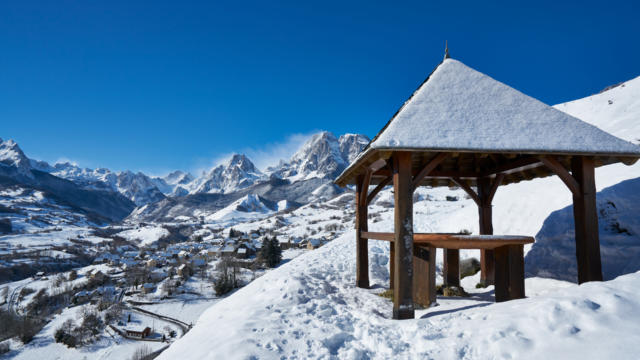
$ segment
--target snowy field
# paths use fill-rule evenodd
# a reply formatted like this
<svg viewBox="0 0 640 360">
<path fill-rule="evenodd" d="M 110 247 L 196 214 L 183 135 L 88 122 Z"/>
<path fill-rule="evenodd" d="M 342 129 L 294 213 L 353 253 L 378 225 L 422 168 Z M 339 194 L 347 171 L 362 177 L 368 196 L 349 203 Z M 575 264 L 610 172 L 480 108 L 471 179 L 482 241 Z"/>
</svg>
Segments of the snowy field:
<svg viewBox="0 0 640 360">
<path fill-rule="evenodd" d="M 116 234 L 116 235 L 121 237 L 127 240 L 132 241 L 139 244 L 139 246 L 145 246 L 150 245 L 159 240 L 169 235 L 169 231 L 161 226 L 140 226 L 140 227 L 133 229 L 122 231 Z"/>
<path fill-rule="evenodd" d="M 154 351 L 167 345 L 159 342 L 144 342 L 125 339 L 108 329 L 101 335 L 99 340 L 90 345 L 74 349 L 54 341 L 54 332 L 68 319 L 78 320 L 81 306 L 71 308 L 67 308 L 44 328 L 29 344 L 23 345 L 18 341 L 12 341 L 12 351 L 4 355 L 7 359 L 26 360 L 67 360 L 108 359 L 127 359 L 141 346 L 145 345 Z M 131 321 L 140 321 L 146 325 L 153 326 L 155 320 L 134 314 Z M 167 325 L 156 320 L 156 327 Z M 141 319 L 136 319 L 137 315 Z"/>
<path fill-rule="evenodd" d="M 640 334 L 636 331 L 640 319 L 640 301 L 637 297 L 637 290 L 640 285 L 640 273 L 626 275 L 609 282 L 585 284 L 581 286 L 555 280 L 536 278 L 526 279 L 528 298 L 497 304 L 492 302 L 492 286 L 468 299 L 438 297 L 439 306 L 417 311 L 415 320 L 397 321 L 390 319 L 392 303 L 376 294 L 389 284 L 385 260 L 388 252 L 383 245 L 374 245 L 371 251 L 372 290 L 355 288 L 355 249 L 352 230 L 322 248 L 299 257 L 260 278 L 212 307 L 203 314 L 195 328 L 161 355 L 160 359 L 234 358 L 238 359 L 305 358 L 375 359 L 408 358 L 472 359 L 476 358 L 531 359 L 549 358 L 550 354 L 566 359 L 603 358 L 634 358 L 640 350 Z M 470 278 L 462 283 L 468 287 L 478 280 Z"/>
</svg>

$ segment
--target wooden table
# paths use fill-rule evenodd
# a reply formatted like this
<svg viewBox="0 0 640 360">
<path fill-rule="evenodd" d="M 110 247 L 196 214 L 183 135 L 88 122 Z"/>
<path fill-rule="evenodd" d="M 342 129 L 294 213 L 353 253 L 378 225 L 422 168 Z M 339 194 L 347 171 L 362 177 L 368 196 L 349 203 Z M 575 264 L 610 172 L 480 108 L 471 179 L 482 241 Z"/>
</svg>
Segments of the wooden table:
<svg viewBox="0 0 640 360">
<path fill-rule="evenodd" d="M 499 235 L 466 235 L 446 233 L 414 233 L 413 263 L 413 274 L 414 302 L 424 306 L 428 306 L 435 301 L 435 248 L 443 248 L 445 254 L 443 276 L 445 280 L 445 285 L 459 285 L 459 249 L 477 249 L 494 250 L 495 272 L 495 298 L 497 302 L 525 297 L 524 278 L 524 261 L 523 246 L 534 242 L 535 238 L 527 236 Z M 379 232 L 362 232 L 361 236 L 366 239 L 390 241 L 392 253 L 390 257 L 391 287 L 393 287 L 393 262 L 394 234 Z"/>
</svg>

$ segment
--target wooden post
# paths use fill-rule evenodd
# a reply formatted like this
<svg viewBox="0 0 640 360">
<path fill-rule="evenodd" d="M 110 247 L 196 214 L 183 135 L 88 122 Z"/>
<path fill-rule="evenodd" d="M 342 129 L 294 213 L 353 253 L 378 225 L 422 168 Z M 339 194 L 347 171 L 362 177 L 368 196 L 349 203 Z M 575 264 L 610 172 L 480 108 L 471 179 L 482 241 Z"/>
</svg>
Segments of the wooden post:
<svg viewBox="0 0 640 360">
<path fill-rule="evenodd" d="M 394 212 L 394 242 L 395 261 L 394 278 L 394 296 L 393 319 L 414 319 L 413 292 L 413 218 L 411 156 L 411 152 L 395 152 L 393 156 L 393 176 L 395 205 Z"/>
<path fill-rule="evenodd" d="M 365 176 L 359 176 L 356 180 L 356 197 L 355 195 L 356 209 L 355 217 L 356 235 L 356 286 L 362 288 L 369 288 L 368 250 L 368 239 L 362 238 L 361 233 L 368 231 L 368 209 L 366 201 L 362 201 L 364 192 L 364 198 L 366 199 L 366 193 L 368 190 L 368 186 L 365 186 Z"/>
<path fill-rule="evenodd" d="M 579 185 L 579 194 L 573 196 L 573 205 L 575 225 L 576 251 L 578 274 L 578 283 L 582 283 L 590 281 L 603 281 L 601 263 L 598 228 L 598 220 L 596 204 L 596 194 L 594 168 L 594 162 L 592 158 L 581 156 L 572 158 L 571 165 L 572 174 Z"/>
<path fill-rule="evenodd" d="M 490 179 L 487 177 L 477 178 L 478 197 L 479 197 L 480 204 L 478 204 L 479 214 L 479 231 L 481 235 L 493 235 L 492 217 L 491 196 L 491 186 Z M 494 284 L 495 273 L 494 262 L 494 250 L 481 250 L 481 276 L 480 283 L 486 286 Z"/>
<path fill-rule="evenodd" d="M 391 242 L 389 244 L 390 248 L 389 263 L 389 268 L 390 282 L 389 287 L 390 289 L 394 289 L 394 283 L 395 257 L 394 244 L 395 243 Z"/>
<path fill-rule="evenodd" d="M 460 287 L 459 255 L 459 249 L 448 249 L 444 248 L 443 251 L 443 278 L 444 286 L 455 286 Z"/>
</svg>

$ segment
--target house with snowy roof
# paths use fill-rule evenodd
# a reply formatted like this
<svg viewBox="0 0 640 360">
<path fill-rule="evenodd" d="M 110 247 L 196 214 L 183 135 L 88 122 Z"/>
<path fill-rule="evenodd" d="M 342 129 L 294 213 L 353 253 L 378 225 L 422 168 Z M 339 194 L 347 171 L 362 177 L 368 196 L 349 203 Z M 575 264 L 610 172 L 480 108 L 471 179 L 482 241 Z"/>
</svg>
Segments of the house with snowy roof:
<svg viewBox="0 0 640 360">
<path fill-rule="evenodd" d="M 234 245 L 230 244 L 226 245 L 220 250 L 220 252 L 221 256 L 225 257 L 226 256 L 233 256 L 234 253 L 236 249 Z"/>
<path fill-rule="evenodd" d="M 449 57 L 447 52 L 443 60 L 355 159 L 334 182 L 340 186 L 356 185 L 356 286 L 369 288 L 368 239 L 389 241 L 391 246 L 390 279 L 394 295 L 393 319 L 414 318 L 414 302 L 427 307 L 435 301 L 435 248 L 444 248 L 444 285 L 459 286 L 459 249 L 479 249 L 481 260 L 481 283 L 495 285 L 495 300 L 500 301 L 525 297 L 523 245 L 534 242 L 534 238 L 512 235 L 493 236 L 492 199 L 499 186 L 554 175 L 560 178 L 573 196 L 576 249 L 579 283 L 602 280 L 594 168 L 615 163 L 634 164 L 640 157 L 640 147 L 610 134 L 575 117 L 551 107 Z M 413 193 L 418 186 L 445 186 L 462 188 L 478 206 L 480 235 L 413 233 Z M 394 229 L 388 232 L 368 232 L 368 205 L 382 189 L 392 184 L 394 188 Z"/>
<path fill-rule="evenodd" d="M 144 283 L 142 287 L 142 290 L 144 294 L 147 294 L 152 292 L 155 291 L 155 285 L 152 283 Z"/>
</svg>

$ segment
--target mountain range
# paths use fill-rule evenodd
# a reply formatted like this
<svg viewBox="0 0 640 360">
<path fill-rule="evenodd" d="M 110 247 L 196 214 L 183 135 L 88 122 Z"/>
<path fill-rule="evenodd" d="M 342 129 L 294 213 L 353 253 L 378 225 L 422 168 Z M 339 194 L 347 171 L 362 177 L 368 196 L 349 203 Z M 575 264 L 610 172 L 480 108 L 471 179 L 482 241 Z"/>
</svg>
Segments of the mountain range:
<svg viewBox="0 0 640 360">
<path fill-rule="evenodd" d="M 348 134 L 337 137 L 329 132 L 324 131 L 313 135 L 291 158 L 263 171 L 259 170 L 245 154 L 233 154 L 228 161 L 214 167 L 198 177 L 179 170 L 162 177 L 149 176 L 141 172 L 123 171 L 117 172 L 105 168 L 89 169 L 67 162 L 53 164 L 28 158 L 15 141 L 0 139 L 0 176 L 5 184 L 24 184 L 57 195 L 59 199 L 111 221 L 118 221 L 128 216 L 133 220 L 156 221 L 170 221 L 180 216 L 191 218 L 208 216 L 243 197 L 254 195 L 263 201 L 268 208 L 273 208 L 272 204 L 286 200 L 290 207 L 313 200 L 329 198 L 343 192 L 331 182 L 357 155 L 370 140 L 364 135 Z M 94 199 L 95 205 L 88 200 L 83 201 L 70 193 L 82 194 L 83 199 Z"/>
</svg>

